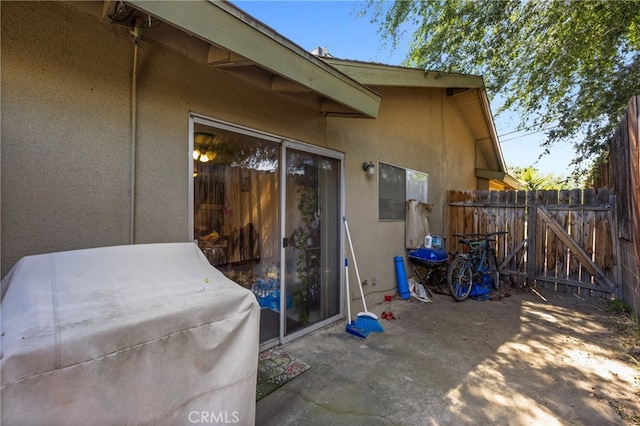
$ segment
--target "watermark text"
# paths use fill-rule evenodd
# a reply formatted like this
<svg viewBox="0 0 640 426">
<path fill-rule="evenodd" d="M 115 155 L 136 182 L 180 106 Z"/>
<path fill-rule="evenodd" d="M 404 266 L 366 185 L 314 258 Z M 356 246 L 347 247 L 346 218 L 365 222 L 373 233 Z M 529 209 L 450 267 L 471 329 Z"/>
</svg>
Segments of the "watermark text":
<svg viewBox="0 0 640 426">
<path fill-rule="evenodd" d="M 223 410 L 221 411 L 193 411 L 189 412 L 188 417 L 189 422 L 193 424 L 234 424 L 239 423 L 240 420 L 239 411 L 227 411 Z"/>
</svg>

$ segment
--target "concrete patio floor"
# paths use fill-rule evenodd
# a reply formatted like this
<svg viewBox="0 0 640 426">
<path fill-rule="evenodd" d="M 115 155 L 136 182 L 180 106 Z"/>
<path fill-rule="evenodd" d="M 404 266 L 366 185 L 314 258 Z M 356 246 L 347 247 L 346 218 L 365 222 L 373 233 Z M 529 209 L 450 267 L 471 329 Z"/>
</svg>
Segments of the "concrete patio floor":
<svg viewBox="0 0 640 426">
<path fill-rule="evenodd" d="M 346 333 L 343 321 L 286 345 L 284 349 L 312 366 L 309 370 L 259 401 L 256 408 L 256 425 L 449 425 L 472 424 L 513 425 L 614 425 L 635 424 L 628 418 L 640 415 L 640 373 L 621 352 L 610 331 L 596 319 L 606 308 L 606 302 L 598 299 L 584 299 L 571 294 L 538 293 L 525 292 L 498 300 L 454 302 L 449 296 L 434 295 L 434 303 L 425 304 L 417 301 L 394 300 L 391 309 L 398 319 L 394 321 L 381 320 L 385 333 L 371 333 L 365 340 Z M 369 308 L 379 316 L 385 306 L 380 304 Z"/>
</svg>

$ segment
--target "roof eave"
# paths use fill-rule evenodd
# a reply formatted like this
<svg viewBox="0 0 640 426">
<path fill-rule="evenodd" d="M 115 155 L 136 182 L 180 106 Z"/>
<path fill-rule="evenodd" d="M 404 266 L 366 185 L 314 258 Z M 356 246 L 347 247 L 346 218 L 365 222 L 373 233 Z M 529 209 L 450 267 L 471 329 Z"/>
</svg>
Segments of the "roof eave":
<svg viewBox="0 0 640 426">
<path fill-rule="evenodd" d="M 481 76 L 439 72 L 413 68 L 357 61 L 323 57 L 322 59 L 330 65 L 345 74 L 353 78 L 360 83 L 370 86 L 415 87 L 450 88 L 484 88 L 484 83 Z"/>
<path fill-rule="evenodd" d="M 126 3 L 206 42 L 220 47 L 243 57 L 268 71 L 290 80 L 322 96 L 346 107 L 354 112 L 371 118 L 377 117 L 381 99 L 380 95 L 322 61 L 227 2 L 214 2 L 205 0 L 177 2 L 168 1 L 154 2 L 142 0 L 130 0 Z"/>
<path fill-rule="evenodd" d="M 485 155 L 494 157 L 488 161 L 499 172 L 507 172 L 494 123 L 486 91 L 484 80 L 482 76 L 439 72 L 420 69 L 332 58 L 322 58 L 324 61 L 363 84 L 375 87 L 406 87 L 439 88 L 447 90 L 447 94 L 458 101 L 458 95 L 463 95 L 468 102 L 470 96 L 475 99 L 473 103 L 479 105 L 477 114 L 482 114 L 482 131 L 473 132 L 477 143 Z M 463 114 L 463 118 L 469 122 L 478 122 L 476 118 L 468 117 Z"/>
<path fill-rule="evenodd" d="M 500 171 L 506 172 L 507 168 L 504 159 L 494 122 L 488 97 L 485 90 L 483 89 L 481 95 L 481 100 L 482 106 L 486 119 L 491 141 L 497 157 L 499 164 Z M 482 87 L 484 88 L 484 82 Z"/>
<path fill-rule="evenodd" d="M 522 185 L 520 182 L 505 172 L 485 169 L 480 168 L 476 168 L 475 173 L 476 177 L 485 179 L 494 180 L 501 182 L 514 189 L 520 189 Z"/>
</svg>

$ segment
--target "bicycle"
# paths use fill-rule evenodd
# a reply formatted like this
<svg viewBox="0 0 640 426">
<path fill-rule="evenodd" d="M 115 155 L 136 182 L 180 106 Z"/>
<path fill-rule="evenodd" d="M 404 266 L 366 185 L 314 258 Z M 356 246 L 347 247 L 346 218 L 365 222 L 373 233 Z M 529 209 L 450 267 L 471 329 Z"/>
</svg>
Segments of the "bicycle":
<svg viewBox="0 0 640 426">
<path fill-rule="evenodd" d="M 484 234 L 465 234 L 467 235 L 454 234 L 454 236 L 462 237 L 459 242 L 465 246 L 464 252 L 457 254 L 448 269 L 447 281 L 452 297 L 457 301 L 463 301 L 467 299 L 471 293 L 474 284 L 481 284 L 490 282 L 496 290 L 499 288 L 500 278 L 495 249 L 489 244 L 497 241 L 494 236 L 507 234 L 506 230 Z"/>
</svg>

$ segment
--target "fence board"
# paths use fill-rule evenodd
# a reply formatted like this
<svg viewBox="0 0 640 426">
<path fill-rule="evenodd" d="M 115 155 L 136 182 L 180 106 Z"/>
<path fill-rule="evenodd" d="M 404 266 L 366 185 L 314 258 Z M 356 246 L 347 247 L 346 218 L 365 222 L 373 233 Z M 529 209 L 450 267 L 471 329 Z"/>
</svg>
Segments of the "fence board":
<svg viewBox="0 0 640 426">
<path fill-rule="evenodd" d="M 544 236 L 545 240 L 541 249 L 541 254 L 545 257 L 544 268 L 542 271 L 543 275 L 547 276 L 556 277 L 558 272 L 556 266 L 556 246 L 559 242 L 557 241 L 554 233 L 549 231 L 548 227 L 545 223 L 544 229 L 545 231 Z M 546 199 L 545 205 L 548 207 L 555 207 L 558 203 L 558 195 L 557 191 L 553 190 L 551 191 L 546 191 Z"/>
<path fill-rule="evenodd" d="M 599 219 L 603 221 L 609 220 L 611 224 L 611 260 L 607 259 L 606 253 L 599 253 L 599 242 L 596 243 L 596 255 L 599 262 L 605 262 L 605 271 L 609 274 L 607 267 L 610 262 L 617 285 L 615 297 L 631 305 L 636 321 L 640 321 L 640 271 L 638 266 L 640 262 L 640 129 L 640 96 L 634 96 L 629 100 L 627 112 L 622 116 L 618 127 L 608 141 L 608 154 L 602 163 L 599 174 L 593 183 L 610 189 L 608 202 L 613 211 L 612 215 Z M 601 198 L 599 189 L 597 195 L 600 203 L 607 203 L 603 193 Z M 599 225 L 597 229 L 605 228 L 605 225 Z"/>
<path fill-rule="evenodd" d="M 519 243 L 521 240 L 523 244 L 522 249 L 518 249 L 518 253 L 515 255 L 513 268 L 517 274 L 513 283 L 520 287 L 524 285 L 527 271 L 526 266 L 527 241 L 526 208 L 527 195 L 526 191 L 518 191 L 516 195 L 516 204 L 518 207 L 516 210 L 516 223 L 512 226 L 515 230 L 512 237 L 513 244 L 519 247 Z"/>
<path fill-rule="evenodd" d="M 528 191 L 453 191 L 449 193 L 446 222 L 448 226 L 446 233 L 450 252 L 458 249 L 457 238 L 451 238 L 452 234 L 486 233 L 498 231 L 508 231 L 507 235 L 498 238 L 496 249 L 499 264 L 512 285 L 538 285 L 557 290 L 594 295 L 609 294 L 615 290 L 612 279 L 615 275 L 612 210 L 610 204 L 612 196 L 609 190 Z"/>
<path fill-rule="evenodd" d="M 571 209 L 568 214 L 568 233 L 577 244 L 581 244 L 579 240 L 581 234 L 580 230 L 582 221 L 581 210 Z M 581 264 L 577 257 L 578 255 L 569 246 L 568 249 L 569 256 L 568 257 L 568 279 L 573 280 L 580 281 L 580 276 Z M 579 206 L 581 203 L 581 190 L 575 189 L 570 191 L 569 196 L 569 205 L 575 207 Z M 569 245 L 563 241 L 566 246 Z"/>
</svg>

